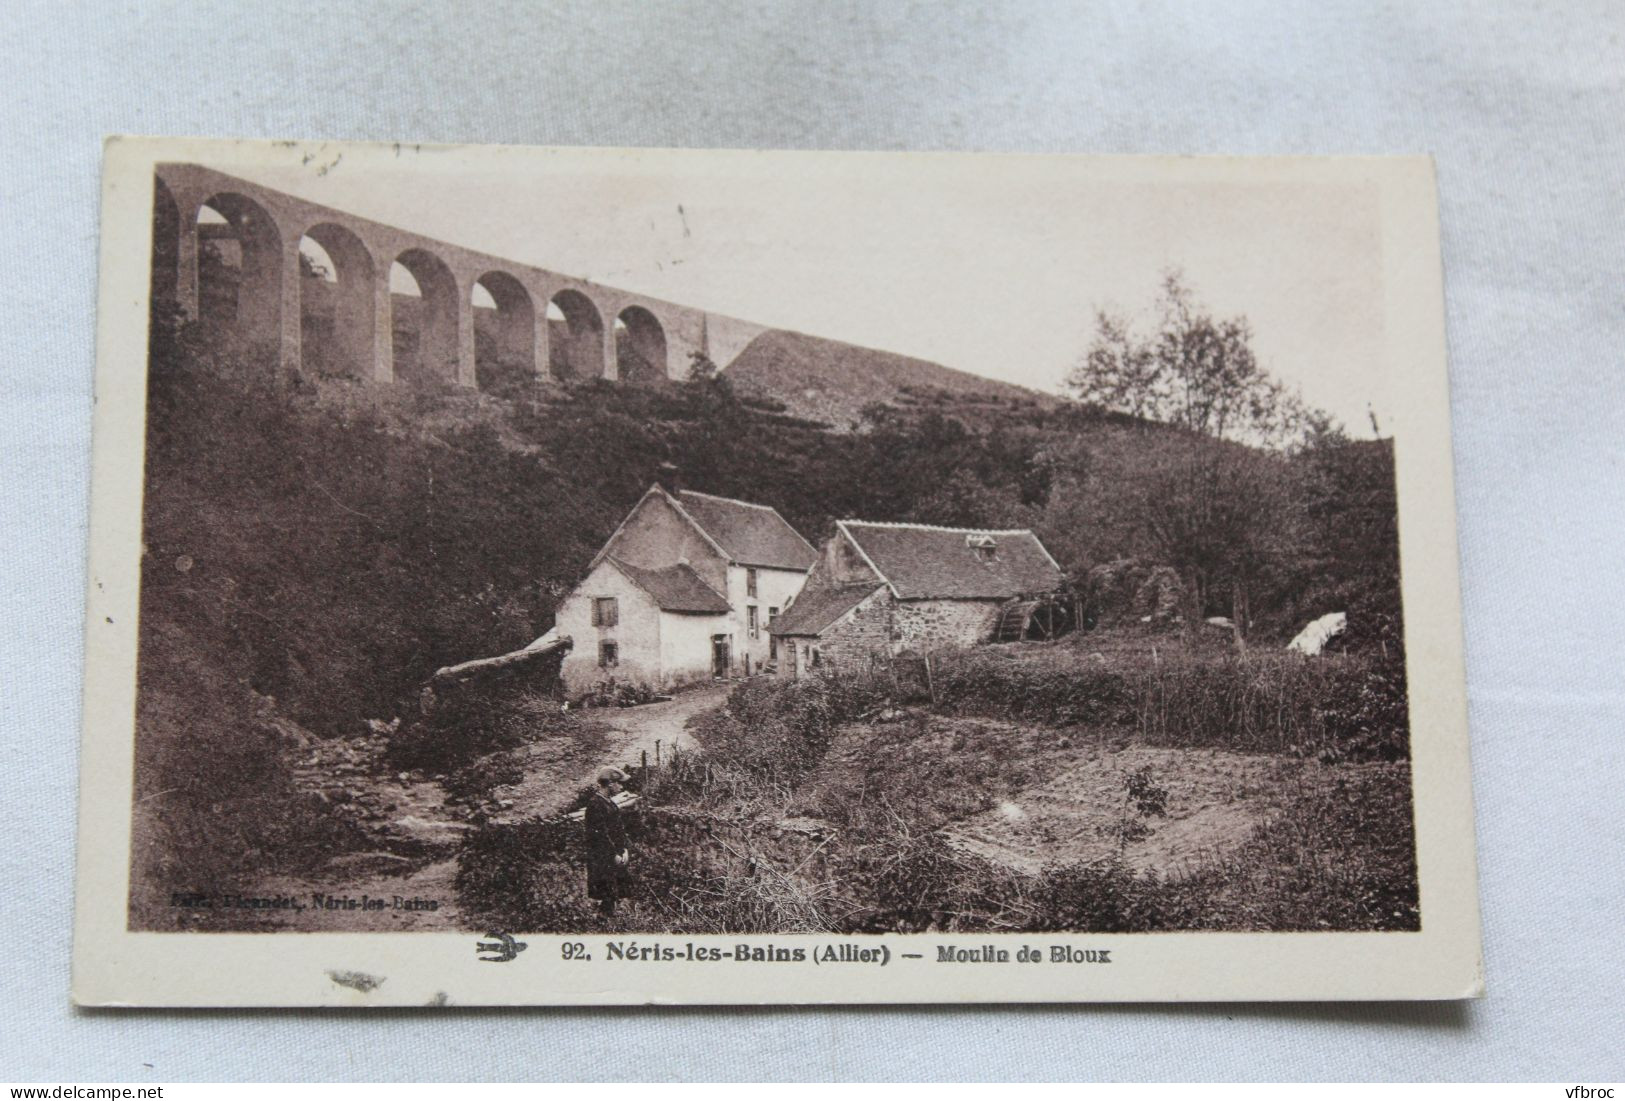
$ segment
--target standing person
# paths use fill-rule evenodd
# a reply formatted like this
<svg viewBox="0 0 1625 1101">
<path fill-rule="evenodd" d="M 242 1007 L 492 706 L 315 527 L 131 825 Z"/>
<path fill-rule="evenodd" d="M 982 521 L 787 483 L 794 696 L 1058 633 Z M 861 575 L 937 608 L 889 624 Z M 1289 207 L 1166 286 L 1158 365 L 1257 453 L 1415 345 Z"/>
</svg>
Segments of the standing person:
<svg viewBox="0 0 1625 1101">
<path fill-rule="evenodd" d="M 626 774 L 614 767 L 606 767 L 599 772 L 593 793 L 589 796 L 584 813 L 587 844 L 587 897 L 597 900 L 603 915 L 607 918 L 614 916 L 617 900 L 625 891 L 629 857 L 625 827 L 620 808 L 611 799 L 627 778 Z"/>
</svg>

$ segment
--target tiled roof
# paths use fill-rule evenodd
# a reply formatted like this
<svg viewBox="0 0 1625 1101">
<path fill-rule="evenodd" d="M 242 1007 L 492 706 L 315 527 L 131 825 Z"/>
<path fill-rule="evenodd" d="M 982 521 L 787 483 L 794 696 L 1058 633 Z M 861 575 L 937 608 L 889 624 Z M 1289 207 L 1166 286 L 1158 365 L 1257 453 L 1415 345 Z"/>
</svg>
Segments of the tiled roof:
<svg viewBox="0 0 1625 1101">
<path fill-rule="evenodd" d="M 1062 572 L 1031 530 L 996 531 L 944 528 L 925 525 L 841 521 L 838 526 L 901 599 L 949 598 L 970 599 L 1007 599 L 1019 594 L 1050 592 L 1062 585 Z M 991 553 L 984 555 L 972 544 L 991 541 Z"/>
<path fill-rule="evenodd" d="M 609 561 L 635 584 L 651 596 L 659 608 L 665 611 L 681 613 L 726 614 L 730 609 L 726 599 L 700 578 L 694 570 L 685 563 L 658 569 L 647 569 L 610 557 Z"/>
<path fill-rule="evenodd" d="M 878 582 L 870 581 L 852 585 L 821 587 L 815 590 L 804 589 L 789 608 L 775 620 L 771 632 L 778 635 L 817 635 L 841 616 L 882 587 Z"/>
<path fill-rule="evenodd" d="M 801 570 L 810 570 L 817 558 L 817 551 L 784 520 L 776 510 L 770 507 L 689 491 L 676 494 L 681 507 L 732 560 L 740 564 Z"/>
</svg>

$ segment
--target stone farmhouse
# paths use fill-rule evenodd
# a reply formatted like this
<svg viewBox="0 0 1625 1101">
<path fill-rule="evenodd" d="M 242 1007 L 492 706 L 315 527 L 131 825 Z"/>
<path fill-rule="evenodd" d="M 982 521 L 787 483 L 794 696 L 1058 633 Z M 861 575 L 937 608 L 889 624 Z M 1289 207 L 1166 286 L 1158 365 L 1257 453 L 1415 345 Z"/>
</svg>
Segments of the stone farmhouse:
<svg viewBox="0 0 1625 1101">
<path fill-rule="evenodd" d="M 776 642 L 769 630 L 774 620 L 794 603 L 819 553 L 771 507 L 684 490 L 674 493 L 652 484 L 595 557 L 586 576 L 559 608 L 554 631 L 574 643 L 560 671 L 567 692 L 575 695 L 609 679 L 666 688 L 701 679 L 762 672 L 775 655 Z"/>
<path fill-rule="evenodd" d="M 994 639 L 1008 618 L 1028 615 L 1038 601 L 1062 587 L 1063 572 L 1033 532 L 958 529 L 915 524 L 848 521 L 837 522 L 837 532 L 824 545 L 797 601 L 774 625 L 781 674 L 799 678 L 814 669 L 860 669 L 876 658 L 951 646 L 968 646 Z"/>
</svg>

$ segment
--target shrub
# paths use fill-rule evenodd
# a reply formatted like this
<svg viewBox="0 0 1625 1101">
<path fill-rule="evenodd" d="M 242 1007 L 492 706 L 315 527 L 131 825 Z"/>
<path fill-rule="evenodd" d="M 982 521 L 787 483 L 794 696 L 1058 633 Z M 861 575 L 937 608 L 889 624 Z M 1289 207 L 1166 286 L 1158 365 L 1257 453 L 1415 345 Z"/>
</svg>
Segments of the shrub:
<svg viewBox="0 0 1625 1101">
<path fill-rule="evenodd" d="M 1009 877 L 993 866 L 955 851 L 934 833 L 913 837 L 896 835 L 866 844 L 842 870 L 842 880 L 848 896 L 860 901 L 863 907 L 855 914 L 851 932 L 918 932 L 930 929 L 952 930 L 960 927 L 969 913 L 1005 910 L 998 902 L 989 907 L 985 897 L 977 905 L 972 896 L 988 896 L 1012 887 Z"/>
<path fill-rule="evenodd" d="M 1187 656 L 1154 663 L 1139 672 L 1138 730 L 1153 744 L 1218 747 L 1274 752 L 1320 750 L 1331 738 L 1324 720 L 1324 708 L 1349 679 L 1350 663 L 1338 658 L 1307 660 L 1292 654 L 1228 653 L 1215 656 Z"/>
<path fill-rule="evenodd" d="M 605 707 L 632 707 L 653 702 L 662 697 L 650 686 L 641 682 L 619 681 L 613 677 L 594 684 L 571 702 L 586 708 Z"/>
<path fill-rule="evenodd" d="M 1062 726 L 1078 724 L 1119 725 L 1132 720 L 1136 697 L 1130 673 L 1115 666 L 1092 660 L 1067 647 L 1022 652 L 987 648 L 944 652 L 934 655 L 932 675 L 940 709 L 1026 719 Z"/>
<path fill-rule="evenodd" d="M 702 718 L 695 732 L 710 754 L 765 781 L 784 783 L 798 778 L 822 759 L 837 725 L 882 707 L 889 699 L 886 684 L 872 675 L 808 678 L 791 681 L 756 680 L 744 682 L 731 693 L 724 708 Z"/>
<path fill-rule="evenodd" d="M 514 824 L 487 824 L 467 835 L 459 854 L 455 885 L 462 906 L 471 914 L 485 919 L 491 926 L 514 932 L 576 932 L 593 926 L 598 917 L 584 890 L 584 826 L 564 818 L 530 820 Z"/>
<path fill-rule="evenodd" d="M 1287 930 L 1360 929 L 1413 930 L 1420 927 L 1410 770 L 1405 764 L 1350 765 L 1318 788 L 1299 792 L 1280 816 L 1258 830 L 1247 843 L 1224 859 L 1214 860 L 1187 879 L 1162 885 L 1163 920 L 1184 928 Z"/>
<path fill-rule="evenodd" d="M 548 695 L 536 693 L 518 681 L 472 687 L 442 696 L 428 714 L 404 724 L 389 745 L 387 758 L 392 768 L 452 774 L 491 753 L 512 748 L 550 734 L 578 734 L 582 721 L 560 710 L 559 703 Z"/>
<path fill-rule="evenodd" d="M 1011 650 L 993 647 L 939 653 L 932 661 L 939 710 L 1026 720 L 1055 726 L 1084 725 L 1133 729 L 1152 744 L 1327 755 L 1327 759 L 1399 759 L 1409 753 L 1404 664 L 1397 655 L 1386 660 L 1369 655 L 1331 654 L 1312 659 L 1290 653 L 1256 650 L 1246 652 L 1164 644 L 1157 649 L 1096 656 L 1069 646 Z"/>
<path fill-rule="evenodd" d="M 731 824 L 724 820 L 699 818 L 678 810 L 653 810 L 641 816 L 639 845 L 651 857 L 634 861 L 632 898 L 637 907 L 639 928 L 708 933 L 831 932 L 838 927 L 833 886 L 801 874 L 776 850 L 770 837 L 754 835 L 751 824 Z"/>
<path fill-rule="evenodd" d="M 1322 759 L 1328 762 L 1373 759 L 1391 761 L 1409 758 L 1408 690 L 1404 660 L 1396 654 L 1383 659 L 1367 661 L 1358 675 L 1343 678 L 1337 691 L 1323 704 L 1322 717 L 1330 734 L 1330 745 L 1322 751 Z"/>
<path fill-rule="evenodd" d="M 839 878 L 863 904 L 843 927 L 850 931 L 1063 931 L 1120 932 L 1188 929 L 1271 930 L 1406 930 L 1420 927 L 1408 769 L 1402 765 L 1362 765 L 1313 790 L 1301 790 L 1280 815 L 1229 857 L 1211 860 L 1179 879 L 1137 872 L 1120 861 L 1051 865 L 1036 875 L 1023 875 L 953 848 L 934 834 L 877 838 L 857 849 L 840 867 Z"/>
<path fill-rule="evenodd" d="M 339 815 L 322 798 L 296 788 L 291 765 L 295 727 L 277 722 L 274 702 L 228 680 L 201 655 L 209 653 L 209 637 L 157 619 L 142 622 L 135 739 L 136 783 L 132 822 L 131 924 L 136 928 L 164 928 L 178 916 L 168 905 L 171 890 L 213 893 L 234 887 L 251 887 L 255 877 L 266 872 L 300 872 L 361 843 L 361 831 L 354 821 Z"/>
<path fill-rule="evenodd" d="M 1150 931 L 1166 927 L 1166 920 L 1159 905 L 1159 881 L 1155 876 L 1139 876 L 1119 861 L 1103 864 L 1074 864 L 1049 869 L 1040 877 L 1040 885 L 1034 895 L 1035 930 L 1107 932 Z"/>
<path fill-rule="evenodd" d="M 501 754 L 492 754 L 477 759 L 459 768 L 444 778 L 442 786 L 448 797 L 474 803 L 489 797 L 496 788 L 521 782 L 526 774 L 518 763 Z"/>
</svg>

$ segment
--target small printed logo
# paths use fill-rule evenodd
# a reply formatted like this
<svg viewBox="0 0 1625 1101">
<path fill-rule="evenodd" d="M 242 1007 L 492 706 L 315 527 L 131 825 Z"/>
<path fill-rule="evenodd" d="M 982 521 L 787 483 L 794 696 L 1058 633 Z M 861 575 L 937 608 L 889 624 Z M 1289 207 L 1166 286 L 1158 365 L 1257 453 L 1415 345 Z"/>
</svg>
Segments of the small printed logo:
<svg viewBox="0 0 1625 1101">
<path fill-rule="evenodd" d="M 478 958 L 484 962 L 502 963 L 512 961 L 518 954 L 527 948 L 527 944 L 506 933 L 491 933 L 486 935 L 492 939 L 476 942 L 476 952 L 481 954 Z"/>
</svg>

